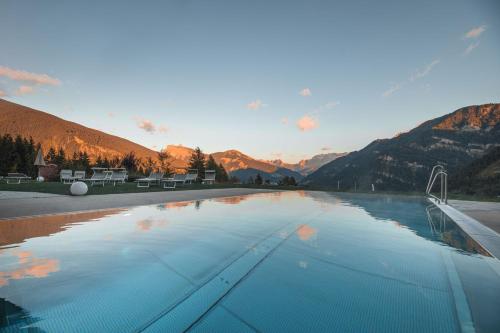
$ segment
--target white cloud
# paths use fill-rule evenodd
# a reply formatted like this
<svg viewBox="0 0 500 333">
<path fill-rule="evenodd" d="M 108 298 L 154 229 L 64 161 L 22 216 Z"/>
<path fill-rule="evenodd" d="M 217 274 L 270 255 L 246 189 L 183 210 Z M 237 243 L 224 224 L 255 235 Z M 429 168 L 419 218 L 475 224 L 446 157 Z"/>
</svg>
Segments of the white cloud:
<svg viewBox="0 0 500 333">
<path fill-rule="evenodd" d="M 441 60 L 438 59 L 434 60 L 429 64 L 425 66 L 422 70 L 416 70 L 414 74 L 413 73 L 409 80 L 412 81 L 414 81 L 418 79 L 426 76 L 430 73 L 434 66 L 435 66 L 441 62 L 439 61 Z"/>
<path fill-rule="evenodd" d="M 382 97 L 386 97 L 390 96 L 394 93 L 400 89 L 401 89 L 402 85 L 403 84 L 397 83 L 392 86 L 387 90 L 384 93 L 383 91 Z"/>
<path fill-rule="evenodd" d="M 263 107 L 264 105 L 260 99 L 258 99 L 256 100 L 251 102 L 247 104 L 247 109 L 252 110 L 257 110 Z"/>
<path fill-rule="evenodd" d="M 420 69 L 418 69 L 406 80 L 402 82 L 393 84 L 391 87 L 382 93 L 382 97 L 388 97 L 395 93 L 397 91 L 401 89 L 405 84 L 413 82 L 428 75 L 436 65 L 440 63 L 440 59 L 436 59 L 431 62 L 432 63 L 427 64 L 424 68 Z"/>
<path fill-rule="evenodd" d="M 474 43 L 472 43 L 468 46 L 464 52 L 464 55 L 468 55 L 471 52 L 476 48 L 479 46 L 480 42 L 478 41 Z"/>
<path fill-rule="evenodd" d="M 165 125 L 156 125 L 151 121 L 147 119 L 140 118 L 136 118 L 136 122 L 138 127 L 151 134 L 153 134 L 157 132 L 160 133 L 165 133 L 169 130 L 168 129 Z M 111 117 L 114 117 L 114 114 L 110 113 L 107 114 Z"/>
<path fill-rule="evenodd" d="M 329 110 L 334 108 L 340 104 L 341 103 L 336 101 L 333 101 L 329 102 L 320 107 L 320 109 L 324 109 Z"/>
<path fill-rule="evenodd" d="M 52 85 L 56 86 L 61 84 L 59 79 L 51 77 L 46 74 L 41 74 L 29 72 L 21 70 L 17 70 L 9 68 L 10 67 L 0 66 L 0 76 L 4 76 L 16 81 L 21 81 L 30 82 L 34 84 L 47 85 Z"/>
<path fill-rule="evenodd" d="M 153 133 L 156 131 L 156 127 L 150 120 L 144 119 L 138 119 L 137 122 L 138 127 L 149 133 Z"/>
<path fill-rule="evenodd" d="M 20 95 L 24 95 L 33 93 L 34 92 L 34 88 L 30 86 L 22 85 L 16 90 L 16 94 Z"/>
<path fill-rule="evenodd" d="M 476 38 L 478 38 L 485 30 L 486 32 L 486 25 L 481 25 L 483 26 L 476 27 L 468 31 L 464 36 L 465 39 Z"/>
<path fill-rule="evenodd" d="M 162 125 L 161 124 L 158 128 L 158 131 L 161 133 L 165 133 L 169 130 L 168 129 L 166 126 Z"/>
<path fill-rule="evenodd" d="M 319 125 L 318 121 L 312 117 L 308 115 L 305 115 L 297 121 L 297 127 L 302 131 L 308 131 L 318 127 Z"/>
<path fill-rule="evenodd" d="M 298 93 L 302 96 L 307 97 L 308 97 L 312 95 L 312 93 L 310 89 L 309 88 L 305 88 L 303 89 Z"/>
</svg>

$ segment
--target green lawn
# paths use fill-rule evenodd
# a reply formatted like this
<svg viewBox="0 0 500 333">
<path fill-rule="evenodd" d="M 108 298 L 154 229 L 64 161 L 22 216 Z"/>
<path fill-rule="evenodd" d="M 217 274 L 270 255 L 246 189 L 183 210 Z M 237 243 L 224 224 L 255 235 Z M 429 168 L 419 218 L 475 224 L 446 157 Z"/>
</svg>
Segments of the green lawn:
<svg viewBox="0 0 500 333">
<path fill-rule="evenodd" d="M 48 182 L 40 183 L 34 182 L 19 184 L 7 184 L 4 182 L 0 182 L 0 191 L 13 191 L 36 192 L 59 194 L 64 194 L 69 195 L 69 189 L 70 185 L 57 182 Z M 335 191 L 335 189 L 306 187 L 300 186 L 282 186 L 234 184 L 218 184 L 210 185 L 194 184 L 192 185 L 180 186 L 174 191 L 207 189 L 228 188 L 252 188 L 263 189 L 286 190 L 308 190 Z M 152 186 L 149 188 L 138 188 L 136 183 L 131 182 L 115 186 L 108 184 L 104 186 L 89 186 L 89 190 L 88 195 L 110 194 L 117 193 L 136 193 L 147 192 L 170 191 L 158 186 Z M 495 201 L 500 202 L 500 197 L 491 197 L 475 196 L 462 194 L 450 193 L 449 199 L 467 200 L 474 201 Z M 359 192 L 357 193 L 378 194 L 418 195 L 420 196 L 424 193 L 414 192 Z"/>
<path fill-rule="evenodd" d="M 70 185 L 57 182 L 44 182 L 42 183 L 34 182 L 18 184 L 7 184 L 4 182 L 0 182 L 0 191 L 12 191 L 37 192 L 70 195 L 69 191 Z M 136 183 L 131 182 L 114 186 L 110 184 L 104 186 L 89 186 L 89 190 L 88 195 L 110 194 L 117 193 L 136 193 L 147 192 L 170 191 L 159 186 L 152 186 L 148 188 L 138 188 Z M 214 189 L 223 188 L 250 188 L 269 189 L 292 190 L 302 189 L 301 187 L 283 186 L 250 185 L 230 184 L 218 184 L 210 185 L 195 184 L 191 185 L 179 186 L 174 191 L 187 190 Z"/>
</svg>

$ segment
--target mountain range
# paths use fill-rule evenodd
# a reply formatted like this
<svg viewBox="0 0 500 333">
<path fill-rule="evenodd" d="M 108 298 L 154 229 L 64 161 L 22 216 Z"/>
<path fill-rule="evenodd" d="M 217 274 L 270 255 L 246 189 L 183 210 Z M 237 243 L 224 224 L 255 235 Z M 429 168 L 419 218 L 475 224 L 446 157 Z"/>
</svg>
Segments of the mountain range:
<svg viewBox="0 0 500 333">
<path fill-rule="evenodd" d="M 0 135 L 9 134 L 13 136 L 32 137 L 35 142 L 40 143 L 46 153 L 51 146 L 57 150 L 61 148 L 65 151 L 67 156 L 72 156 L 74 152 L 82 151 L 88 154 L 91 161 L 95 161 L 98 156 L 107 157 L 121 157 L 132 151 L 144 161 L 148 158 L 157 159 L 157 152 L 153 150 L 123 138 L 77 124 L 60 118 L 45 112 L 0 99 Z M 325 163 L 338 156 L 334 154 L 328 154 L 328 158 L 315 156 L 310 160 L 304 160 L 296 164 L 286 164 L 281 161 L 266 161 L 255 159 L 236 150 L 228 150 L 221 152 L 211 153 L 217 163 L 221 163 L 228 172 L 233 173 L 237 171 L 242 180 L 260 173 L 265 178 L 279 178 L 286 175 L 293 176 L 298 180 L 305 174 L 318 167 L 322 161 Z M 186 168 L 194 149 L 180 145 L 168 145 L 166 149 L 171 156 L 171 163 L 174 168 Z"/>
<path fill-rule="evenodd" d="M 443 116 L 427 121 L 408 132 L 400 134 L 390 139 L 381 139 L 373 141 L 363 149 L 350 153 L 324 165 L 303 180 L 303 184 L 314 185 L 320 187 L 333 187 L 348 190 L 352 189 L 371 190 L 373 185 L 377 190 L 390 190 L 421 191 L 425 188 L 431 168 L 436 164 L 443 164 L 451 174 L 475 160 L 482 157 L 490 149 L 496 146 L 500 146 L 500 104 L 486 104 L 465 107 Z"/>
</svg>

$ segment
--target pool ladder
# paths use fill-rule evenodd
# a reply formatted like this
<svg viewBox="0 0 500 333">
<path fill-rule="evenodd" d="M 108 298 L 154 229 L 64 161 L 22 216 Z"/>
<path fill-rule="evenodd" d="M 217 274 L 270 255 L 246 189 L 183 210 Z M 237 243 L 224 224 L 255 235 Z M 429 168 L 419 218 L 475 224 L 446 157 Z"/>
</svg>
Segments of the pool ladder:
<svg viewBox="0 0 500 333">
<path fill-rule="evenodd" d="M 431 173 L 426 190 L 426 195 L 430 197 L 435 199 L 439 204 L 447 204 L 447 191 L 448 193 L 447 184 L 447 177 L 448 175 L 445 168 L 441 165 L 438 164 L 433 167 Z M 433 186 L 438 177 L 440 178 L 440 196 L 439 198 L 431 193 Z"/>
</svg>

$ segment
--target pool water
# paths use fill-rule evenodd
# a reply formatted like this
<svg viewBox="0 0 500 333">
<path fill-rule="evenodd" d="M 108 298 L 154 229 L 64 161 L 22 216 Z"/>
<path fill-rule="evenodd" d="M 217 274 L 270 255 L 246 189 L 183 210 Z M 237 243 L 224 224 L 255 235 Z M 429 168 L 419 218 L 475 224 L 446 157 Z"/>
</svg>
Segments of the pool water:
<svg viewBox="0 0 500 333">
<path fill-rule="evenodd" d="M 199 201 L 0 221 L 0 332 L 17 332 L 21 330 L 37 332 L 300 332 L 500 332 L 500 263 L 424 198 L 393 196 L 342 194 L 320 192 L 278 192 Z"/>
</svg>

